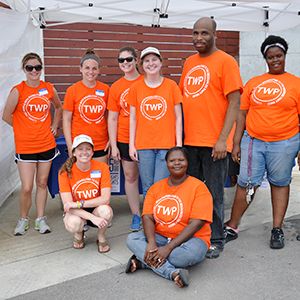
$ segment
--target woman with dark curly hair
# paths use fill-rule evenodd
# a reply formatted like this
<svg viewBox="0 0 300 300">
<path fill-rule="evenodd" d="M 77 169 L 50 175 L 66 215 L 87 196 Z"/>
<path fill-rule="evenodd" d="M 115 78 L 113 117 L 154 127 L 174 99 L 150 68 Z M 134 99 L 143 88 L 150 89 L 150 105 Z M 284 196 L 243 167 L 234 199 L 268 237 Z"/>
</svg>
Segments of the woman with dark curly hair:
<svg viewBox="0 0 300 300">
<path fill-rule="evenodd" d="M 240 174 L 230 220 L 226 223 L 225 232 L 227 242 L 238 237 L 238 225 L 244 213 L 253 199 L 254 192 L 261 184 L 265 173 L 270 184 L 273 215 L 273 228 L 271 232 L 270 247 L 274 249 L 284 248 L 284 234 L 282 230 L 282 226 L 288 204 L 292 169 L 295 164 L 295 160 L 299 147 L 299 128 L 300 96 L 300 79 L 285 71 L 285 62 L 288 44 L 282 37 L 270 35 L 261 45 L 261 52 L 268 66 L 268 73 L 252 78 L 246 85 L 241 99 L 241 103 L 234 140 L 234 147 L 232 153 L 233 159 L 240 162 Z"/>
</svg>

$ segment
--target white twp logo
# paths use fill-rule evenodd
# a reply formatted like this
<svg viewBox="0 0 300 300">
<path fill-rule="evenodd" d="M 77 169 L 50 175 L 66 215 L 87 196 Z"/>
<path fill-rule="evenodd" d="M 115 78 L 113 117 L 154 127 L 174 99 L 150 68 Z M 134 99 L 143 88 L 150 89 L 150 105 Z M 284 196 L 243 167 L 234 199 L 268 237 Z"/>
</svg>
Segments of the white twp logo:
<svg viewBox="0 0 300 300">
<path fill-rule="evenodd" d="M 80 180 L 73 186 L 72 190 L 73 194 L 77 195 L 77 198 L 80 199 L 92 199 L 98 196 L 99 194 L 99 183 L 95 179 L 89 178 L 85 178 Z"/>
<path fill-rule="evenodd" d="M 83 98 L 80 102 L 78 108 L 81 117 L 85 122 L 90 123 L 88 124 L 94 123 L 98 124 L 99 123 L 103 120 L 106 108 L 106 104 L 104 100 L 99 96 L 95 95 L 88 95 Z"/>
<path fill-rule="evenodd" d="M 129 107 L 127 100 L 127 97 L 129 92 L 129 88 L 128 88 L 121 94 L 120 99 L 120 105 L 124 112 L 124 115 L 128 116 L 130 114 Z"/>
<path fill-rule="evenodd" d="M 44 122 L 48 116 L 50 108 L 50 101 L 44 96 L 40 96 L 39 94 L 35 94 L 30 96 L 24 101 L 23 107 L 23 111 L 26 117 L 30 119 L 32 121 L 37 121 Z"/>
<path fill-rule="evenodd" d="M 184 79 L 184 89 L 185 95 L 186 97 L 190 96 L 193 98 L 197 97 L 203 93 L 207 88 L 210 81 L 210 73 L 208 67 L 204 65 L 198 65 L 194 67 L 193 67 L 186 75 Z"/>
<path fill-rule="evenodd" d="M 282 100 L 286 93 L 286 89 L 282 82 L 276 79 L 268 79 L 257 86 L 254 90 L 252 96 L 253 101 L 257 103 L 257 104 L 261 104 L 272 105 L 277 103 Z"/>
<path fill-rule="evenodd" d="M 166 101 L 163 97 L 156 95 L 155 96 L 151 96 L 147 97 L 141 102 L 140 106 L 140 110 L 143 116 L 149 120 L 158 120 L 162 118 L 166 113 L 167 109 L 167 103 Z"/>
<path fill-rule="evenodd" d="M 165 195 L 156 201 L 154 208 L 154 217 L 156 221 L 157 222 L 163 225 L 167 225 L 168 227 L 172 227 L 176 225 L 177 223 L 181 221 L 183 213 L 183 205 L 182 201 L 178 196 L 174 195 Z"/>
</svg>

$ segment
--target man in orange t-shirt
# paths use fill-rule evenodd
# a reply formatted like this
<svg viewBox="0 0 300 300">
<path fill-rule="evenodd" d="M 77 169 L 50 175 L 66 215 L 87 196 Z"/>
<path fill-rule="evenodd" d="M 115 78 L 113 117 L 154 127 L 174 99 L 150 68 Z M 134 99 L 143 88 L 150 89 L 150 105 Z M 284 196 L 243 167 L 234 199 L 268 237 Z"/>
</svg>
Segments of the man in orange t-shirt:
<svg viewBox="0 0 300 300">
<path fill-rule="evenodd" d="M 180 85 L 183 95 L 184 129 L 185 138 L 184 143 L 189 153 L 189 174 L 204 181 L 212 194 L 214 202 L 213 222 L 211 226 L 212 230 L 211 245 L 206 258 L 217 258 L 224 247 L 224 236 L 223 232 L 224 220 L 224 205 L 223 201 L 224 185 L 227 176 L 228 162 L 227 153 L 232 147 L 232 130 L 239 107 L 239 101 L 242 85 L 238 65 L 233 57 L 216 48 L 215 40 L 216 30 L 216 24 L 214 20 L 209 18 L 200 18 L 193 26 L 193 44 L 198 53 L 191 56 L 186 60 L 180 81 Z"/>
</svg>

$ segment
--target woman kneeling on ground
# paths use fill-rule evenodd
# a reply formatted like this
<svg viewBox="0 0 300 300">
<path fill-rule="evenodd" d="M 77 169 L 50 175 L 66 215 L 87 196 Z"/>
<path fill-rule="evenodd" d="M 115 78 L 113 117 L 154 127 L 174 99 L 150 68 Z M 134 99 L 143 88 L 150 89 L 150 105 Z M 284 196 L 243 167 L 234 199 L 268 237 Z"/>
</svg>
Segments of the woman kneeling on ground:
<svg viewBox="0 0 300 300">
<path fill-rule="evenodd" d="M 210 193 L 204 183 L 186 173 L 188 164 L 188 160 L 186 150 L 181 147 L 173 147 L 167 152 L 166 157 L 167 166 L 170 173 L 169 177 L 159 181 L 152 186 L 147 193 L 144 204 L 142 217 L 144 232 L 136 232 L 129 235 L 127 241 L 127 246 L 134 254 L 129 260 L 126 269 L 126 273 L 132 273 L 139 269 L 144 269 L 149 268 L 159 275 L 167 279 L 173 280 L 177 286 L 182 287 L 188 286 L 189 282 L 186 268 L 201 262 L 205 257 L 206 252 L 210 245 L 210 239 L 211 233 L 210 224 L 212 221 L 212 198 Z"/>
<path fill-rule="evenodd" d="M 59 174 L 59 183 L 60 193 L 64 208 L 64 222 L 66 229 L 74 235 L 73 246 L 76 249 L 81 249 L 85 246 L 83 229 L 85 224 L 94 227 L 98 227 L 98 235 L 97 244 L 99 253 L 109 252 L 110 248 L 105 237 L 107 226 L 111 220 L 113 215 L 112 209 L 109 205 L 111 192 L 111 186 L 109 168 L 106 163 L 97 161 L 92 159 L 94 146 L 92 139 L 86 135 L 80 135 L 75 137 L 72 146 L 72 157 L 68 159 L 62 167 Z"/>
</svg>

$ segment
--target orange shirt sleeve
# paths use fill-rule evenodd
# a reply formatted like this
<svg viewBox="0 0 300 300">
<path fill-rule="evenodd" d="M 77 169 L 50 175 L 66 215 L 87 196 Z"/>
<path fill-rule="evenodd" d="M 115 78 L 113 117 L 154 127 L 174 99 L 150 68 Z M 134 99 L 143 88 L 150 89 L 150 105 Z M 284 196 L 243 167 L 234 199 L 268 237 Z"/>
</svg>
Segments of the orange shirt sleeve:
<svg viewBox="0 0 300 300">
<path fill-rule="evenodd" d="M 128 103 L 131 105 L 136 107 L 137 105 L 137 96 L 136 87 L 136 83 L 132 85 L 129 91 L 128 98 Z"/>
<path fill-rule="evenodd" d="M 175 106 L 177 104 L 178 104 L 182 103 L 182 99 L 183 99 L 181 91 L 178 85 L 174 82 L 174 86 L 172 91 L 173 93 L 173 97 Z"/>
<path fill-rule="evenodd" d="M 111 111 L 119 112 L 120 110 L 119 99 L 118 86 L 115 82 L 111 87 L 109 91 L 109 95 L 107 109 Z"/>
<path fill-rule="evenodd" d="M 241 101 L 240 105 L 240 109 L 243 110 L 248 110 L 250 106 L 250 94 L 251 90 L 250 85 L 250 80 L 245 86 L 243 90 L 240 101 Z"/>
<path fill-rule="evenodd" d="M 100 168 L 102 168 L 101 183 L 101 189 L 104 188 L 111 188 L 111 181 L 109 168 L 107 164 L 103 163 L 102 167 Z"/>
<path fill-rule="evenodd" d="M 65 95 L 64 100 L 63 109 L 65 110 L 72 111 L 73 113 L 74 109 L 74 90 L 73 86 L 72 86 L 68 88 Z"/>
<path fill-rule="evenodd" d="M 58 177 L 59 187 L 59 191 L 62 192 L 72 192 L 71 189 L 71 187 L 69 179 L 67 172 L 62 172 L 64 173 L 59 173 Z"/>
</svg>

